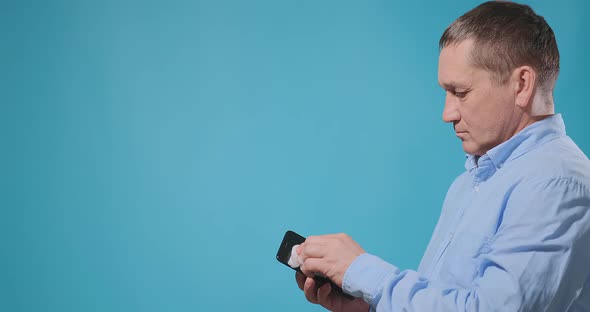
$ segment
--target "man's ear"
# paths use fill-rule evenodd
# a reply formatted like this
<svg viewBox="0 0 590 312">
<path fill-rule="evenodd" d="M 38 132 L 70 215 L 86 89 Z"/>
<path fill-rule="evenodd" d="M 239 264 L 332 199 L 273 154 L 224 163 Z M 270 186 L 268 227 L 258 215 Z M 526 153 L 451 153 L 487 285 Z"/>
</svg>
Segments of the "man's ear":
<svg viewBox="0 0 590 312">
<path fill-rule="evenodd" d="M 535 71 L 532 67 L 528 66 L 520 66 L 513 71 L 511 78 L 512 85 L 514 86 L 515 96 L 515 104 L 520 107 L 524 109 L 532 105 L 535 89 L 537 75 Z"/>
</svg>

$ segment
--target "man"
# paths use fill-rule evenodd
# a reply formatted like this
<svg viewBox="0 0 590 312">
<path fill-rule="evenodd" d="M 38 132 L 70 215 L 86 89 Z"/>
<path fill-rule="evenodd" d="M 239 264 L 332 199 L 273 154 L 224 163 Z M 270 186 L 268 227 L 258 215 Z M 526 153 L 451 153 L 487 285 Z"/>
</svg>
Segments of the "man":
<svg viewBox="0 0 590 312">
<path fill-rule="evenodd" d="M 467 154 L 466 171 L 456 179 L 448 191 L 438 223 L 418 270 L 402 270 L 366 252 L 348 236 L 343 234 L 310 237 L 296 251 L 304 262 L 301 268 L 306 276 L 297 273 L 296 280 L 308 300 L 335 311 L 590 311 L 590 161 L 565 133 L 565 127 L 560 115 L 555 115 L 552 94 L 559 70 L 559 54 L 553 32 L 546 22 L 528 6 L 507 2 L 487 2 L 475 8 L 452 23 L 441 36 L 438 78 L 446 93 L 443 121 L 451 123 Z M 357 299 L 351 300 L 343 297 L 326 284 L 318 288 L 312 277 L 321 273 Z"/>
</svg>

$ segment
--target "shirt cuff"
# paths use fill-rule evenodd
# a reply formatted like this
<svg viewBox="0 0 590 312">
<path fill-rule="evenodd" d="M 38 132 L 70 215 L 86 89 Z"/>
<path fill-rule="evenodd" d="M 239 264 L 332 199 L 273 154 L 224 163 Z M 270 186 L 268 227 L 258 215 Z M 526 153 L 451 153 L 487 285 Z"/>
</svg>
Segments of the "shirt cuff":
<svg viewBox="0 0 590 312">
<path fill-rule="evenodd" d="M 371 305 L 379 300 L 382 288 L 384 287 L 383 283 L 387 280 L 391 279 L 391 275 L 397 275 L 399 271 L 397 267 L 371 254 L 365 253 L 357 257 L 348 268 L 344 275 L 342 288 L 347 293 L 355 297 L 359 297 Z"/>
</svg>

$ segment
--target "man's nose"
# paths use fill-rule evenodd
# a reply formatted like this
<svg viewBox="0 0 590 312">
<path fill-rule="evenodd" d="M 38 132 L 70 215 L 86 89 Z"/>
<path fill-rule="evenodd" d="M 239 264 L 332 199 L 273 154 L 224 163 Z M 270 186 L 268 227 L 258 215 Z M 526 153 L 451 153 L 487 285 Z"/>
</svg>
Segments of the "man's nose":
<svg viewBox="0 0 590 312">
<path fill-rule="evenodd" d="M 449 92 L 448 91 L 445 100 L 445 104 L 442 116 L 443 121 L 448 123 L 452 122 L 456 122 L 460 120 L 461 117 L 459 109 L 459 105 L 456 98 Z"/>
</svg>

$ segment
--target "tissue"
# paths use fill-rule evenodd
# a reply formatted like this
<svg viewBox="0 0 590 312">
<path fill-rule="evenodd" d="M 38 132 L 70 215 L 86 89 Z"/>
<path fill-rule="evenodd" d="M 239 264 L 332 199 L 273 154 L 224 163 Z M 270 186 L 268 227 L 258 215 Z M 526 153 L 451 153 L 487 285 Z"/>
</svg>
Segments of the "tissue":
<svg viewBox="0 0 590 312">
<path fill-rule="evenodd" d="M 295 269 L 299 267 L 303 264 L 303 260 L 301 258 L 297 253 L 296 250 L 299 245 L 295 245 L 292 247 L 291 254 L 291 255 L 288 261 L 288 265 L 293 268 Z"/>
</svg>

